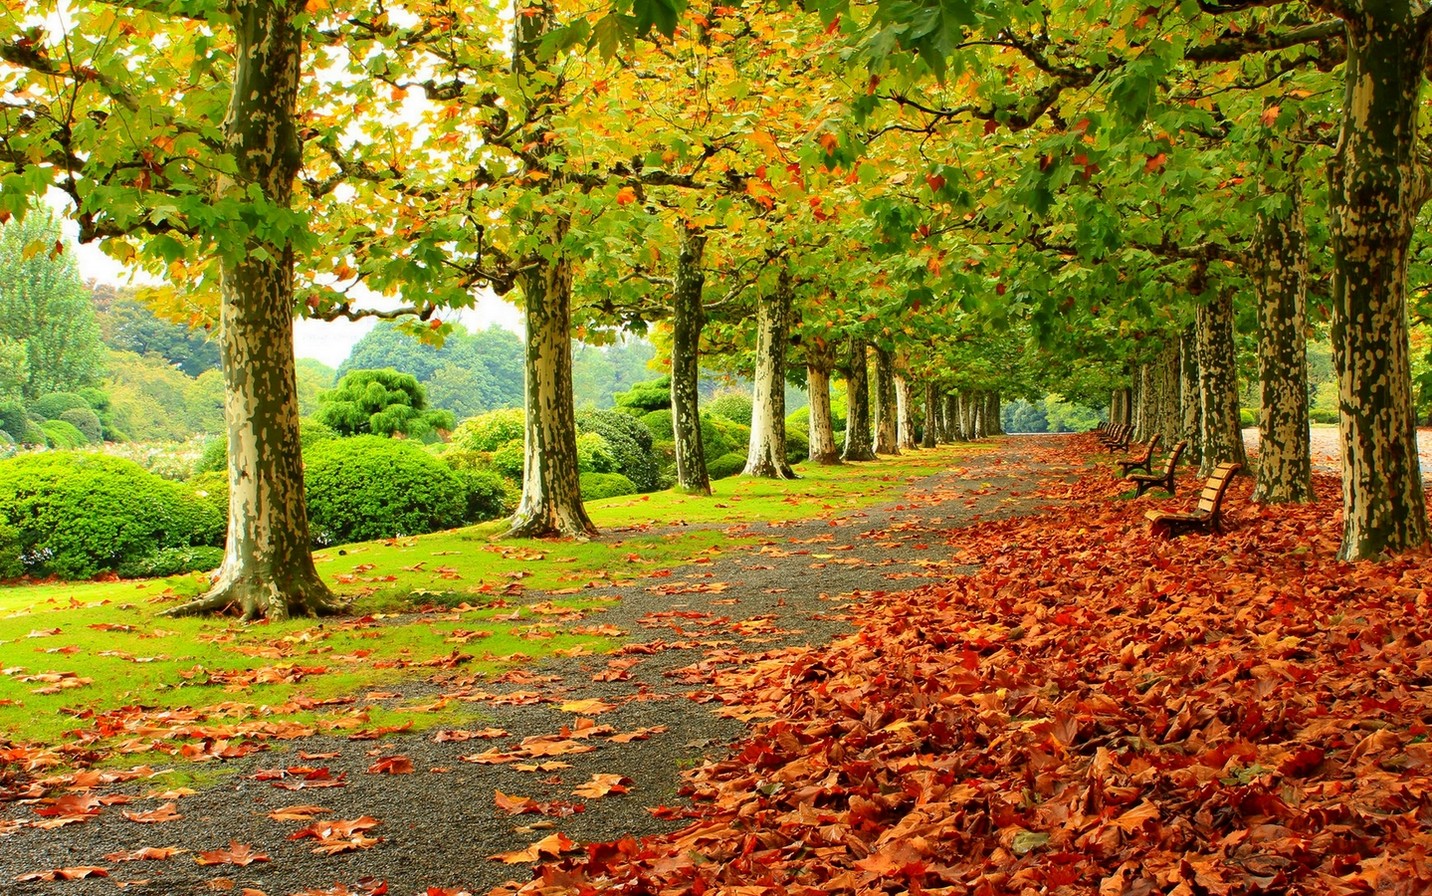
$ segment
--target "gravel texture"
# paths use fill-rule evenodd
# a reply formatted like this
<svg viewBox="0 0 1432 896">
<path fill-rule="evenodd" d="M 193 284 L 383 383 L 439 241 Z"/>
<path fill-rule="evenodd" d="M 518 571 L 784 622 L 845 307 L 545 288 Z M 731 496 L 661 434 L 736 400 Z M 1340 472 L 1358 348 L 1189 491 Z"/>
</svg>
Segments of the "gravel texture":
<svg viewBox="0 0 1432 896">
<path fill-rule="evenodd" d="M 1030 467 L 1020 459 L 1020 438 L 1008 438 L 999 452 L 961 457 L 962 465 L 914 484 L 886 504 L 827 520 L 737 526 L 728 532 L 762 539 L 759 547 L 732 549 L 659 578 L 586 592 L 612 601 L 572 625 L 613 625 L 626 634 L 619 654 L 544 661 L 486 681 L 456 671 L 400 688 L 405 696 L 447 693 L 466 715 L 456 730 L 504 729 L 506 736 L 439 743 L 437 730 L 364 742 L 319 735 L 221 764 L 216 782 L 172 801 L 183 820 L 141 825 L 123 817 L 122 810 L 149 811 L 163 804 L 141 781 L 96 792 L 140 797 L 85 822 L 47 830 L 26 825 L 0 840 L 0 894 L 109 894 L 125 881 L 135 893 L 190 894 L 256 889 L 270 896 L 311 892 L 362 893 L 383 881 L 392 895 L 427 894 L 430 887 L 481 894 L 504 880 L 529 878 L 530 864 L 493 861 L 496 854 L 520 850 L 558 831 L 580 844 L 650 834 L 682 825 L 681 771 L 719 754 L 746 730 L 707 685 L 711 667 L 791 645 L 818 645 L 852 630 L 844 611 L 853 599 L 907 589 L 969 571 L 950 560 L 960 529 L 977 520 L 1038 511 Z M 315 804 L 332 810 L 314 820 L 378 819 L 366 835 L 382 839 L 371 847 L 331 856 L 313 854 L 314 839 L 288 839 L 307 822 L 270 820 L 267 812 L 295 804 Z M 611 728 L 574 741 L 592 751 L 477 765 L 459 757 L 516 747 L 525 737 L 557 735 L 581 717 Z M 255 777 L 259 770 L 298 766 L 325 767 L 346 785 L 288 791 Z M 561 818 L 536 814 L 508 815 L 495 805 L 495 792 L 583 807 Z M 197 864 L 196 854 L 225 847 L 232 841 L 250 845 L 271 860 L 243 866 Z M 110 877 L 56 882 L 18 882 L 26 871 L 101 865 Z M 572 792 L 597 774 L 625 776 L 630 791 L 588 799 Z M 167 860 L 115 862 L 105 855 L 147 846 L 188 850 Z M 377 760 L 396 755 L 412 760 L 412 774 L 368 773 Z M 34 805 L 0 804 L 0 820 L 39 821 Z M 562 710 L 563 703 L 599 697 L 614 708 L 598 713 Z M 595 681 L 593 677 L 634 659 L 627 680 Z M 610 735 L 665 728 L 628 744 L 612 742 Z M 517 767 L 555 761 L 571 765 L 526 771 Z M 522 600 L 537 603 L 549 596 L 530 592 Z"/>
</svg>

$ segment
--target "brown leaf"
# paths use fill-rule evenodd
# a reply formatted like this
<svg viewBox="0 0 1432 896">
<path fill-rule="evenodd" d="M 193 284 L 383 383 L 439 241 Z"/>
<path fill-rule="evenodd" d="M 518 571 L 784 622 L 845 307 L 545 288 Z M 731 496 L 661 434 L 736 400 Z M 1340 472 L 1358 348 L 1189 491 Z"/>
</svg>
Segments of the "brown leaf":
<svg viewBox="0 0 1432 896">
<path fill-rule="evenodd" d="M 196 864 L 207 866 L 211 865 L 228 864 L 242 867 L 258 862 L 269 862 L 269 856 L 260 852 L 256 852 L 250 845 L 242 844 L 232 839 L 227 848 L 197 853 L 195 860 Z"/>
<path fill-rule="evenodd" d="M 618 774 L 605 774 L 599 773 L 593 775 L 591 779 L 573 790 L 573 794 L 589 798 L 600 798 L 612 793 L 627 793 L 632 781 L 625 776 Z"/>
</svg>

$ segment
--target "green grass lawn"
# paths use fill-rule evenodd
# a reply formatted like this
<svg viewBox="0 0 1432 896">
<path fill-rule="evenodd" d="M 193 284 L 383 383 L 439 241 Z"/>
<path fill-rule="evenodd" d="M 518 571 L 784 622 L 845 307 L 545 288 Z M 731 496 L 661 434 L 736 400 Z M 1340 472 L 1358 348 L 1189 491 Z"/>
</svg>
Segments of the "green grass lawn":
<svg viewBox="0 0 1432 896">
<path fill-rule="evenodd" d="M 565 652 L 604 652 L 619 642 L 594 621 L 568 623 L 599 614 L 603 602 L 583 593 L 592 585 L 634 581 L 705 556 L 758 544 L 770 537 L 755 531 L 769 521 L 832 518 L 898 497 L 912 481 L 944 469 L 978 446 L 924 451 L 875 463 L 834 467 L 798 467 L 799 481 L 732 479 L 717 481 L 713 498 L 666 492 L 608 499 L 588 505 L 594 522 L 605 534 L 589 542 L 492 539 L 504 528 L 500 522 L 414 537 L 356 544 L 315 552 L 318 567 L 337 592 L 353 601 L 353 616 L 242 625 L 231 619 L 166 619 L 156 613 L 203 590 L 206 577 L 194 575 L 160 580 L 38 584 L 0 588 L 0 739 L 44 745 L 91 738 L 97 748 L 134 750 L 119 759 L 150 758 L 145 739 L 172 750 L 175 726 L 195 740 L 263 736 L 258 723 L 352 730 L 442 724 L 445 714 L 429 703 L 419 712 L 381 691 L 401 680 L 445 671 L 478 678 L 538 657 Z M 166 730 L 151 731 L 143 720 L 167 709 L 179 720 Z M 210 730 L 191 732 L 193 714 Z"/>
</svg>

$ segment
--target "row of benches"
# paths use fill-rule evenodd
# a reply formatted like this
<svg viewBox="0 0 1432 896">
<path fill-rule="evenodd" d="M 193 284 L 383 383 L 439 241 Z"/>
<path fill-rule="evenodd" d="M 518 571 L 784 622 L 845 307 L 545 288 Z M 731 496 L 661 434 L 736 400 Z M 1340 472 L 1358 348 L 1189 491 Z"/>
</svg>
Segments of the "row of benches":
<svg viewBox="0 0 1432 896">
<path fill-rule="evenodd" d="M 1160 537 L 1172 537 L 1191 531 L 1222 531 L 1222 503 L 1234 477 L 1242 466 L 1236 463 L 1223 463 L 1218 465 L 1205 482 L 1198 504 L 1190 512 L 1149 511 L 1146 515 L 1154 535 Z M 1124 477 L 1136 485 L 1136 498 L 1155 486 L 1161 487 L 1171 495 L 1175 493 L 1175 476 L 1177 465 L 1187 446 L 1187 440 L 1179 441 L 1170 453 L 1162 472 L 1154 473 L 1151 468 L 1153 457 L 1161 436 L 1156 432 L 1149 439 L 1140 455 L 1117 461 Z M 1100 441 L 1111 450 L 1127 449 L 1132 428 L 1126 425 L 1105 425 L 1099 431 Z"/>
</svg>

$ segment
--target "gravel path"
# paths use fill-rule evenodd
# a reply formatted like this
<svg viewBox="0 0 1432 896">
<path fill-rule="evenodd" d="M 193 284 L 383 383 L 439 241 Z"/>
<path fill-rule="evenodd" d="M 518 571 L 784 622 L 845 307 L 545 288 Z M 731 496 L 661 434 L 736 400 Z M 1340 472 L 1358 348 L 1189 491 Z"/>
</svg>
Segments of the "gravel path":
<svg viewBox="0 0 1432 896">
<path fill-rule="evenodd" d="M 568 625 L 616 627 L 627 643 L 613 655 L 548 660 L 487 681 L 458 671 L 409 685 L 402 696 L 441 695 L 464 716 L 456 727 L 359 742 L 325 735 L 295 741 L 247 758 L 193 767 L 220 779 L 192 794 L 157 796 L 140 781 L 94 792 L 137 797 L 131 803 L 106 806 L 86 822 L 45 829 L 34 805 L 0 805 L 0 831 L 7 820 L 25 824 L 0 840 L 0 894 L 111 894 L 119 882 L 140 893 L 180 894 L 254 890 L 269 894 L 373 892 L 382 880 L 396 896 L 463 891 L 483 893 L 500 882 L 529 877 L 529 863 L 492 860 L 559 833 L 579 844 L 654 833 L 682 824 L 681 771 L 721 752 L 746 729 L 740 706 L 727 707 L 708 685 L 714 667 L 794 645 L 820 644 L 851 629 L 843 611 L 854 596 L 903 590 L 966 571 L 949 559 L 960 528 L 978 520 L 1038 511 L 1020 437 L 1010 437 L 995 452 L 957 457 L 958 466 L 919 482 L 887 504 L 831 520 L 760 524 L 730 530 L 764 539 L 759 547 L 730 550 L 629 586 L 588 592 L 612 599 L 605 609 Z M 312 821 L 378 820 L 353 836 L 382 838 L 376 843 L 332 856 L 314 854 L 315 839 L 289 839 L 310 822 L 270 820 L 268 813 L 297 804 L 329 809 Z M 201 866 L 194 857 L 233 842 L 250 845 L 270 861 Z M 50 883 L 16 881 L 27 872 L 79 866 L 103 866 L 110 877 Z M 142 847 L 177 847 L 188 851 L 165 860 L 115 861 L 105 856 Z M 547 813 L 508 814 L 497 807 L 496 792 L 536 801 Z M 183 819 L 142 825 L 121 814 L 151 811 L 169 802 Z M 582 796 L 573 791 L 601 774 L 619 786 L 605 797 Z M 292 768 L 327 769 L 309 780 Z M 385 764 L 401 772 L 405 765 L 411 773 L 370 773 Z M 534 592 L 523 597 L 535 604 L 548 596 Z M 278 781 L 262 770 L 285 770 Z"/>
</svg>

